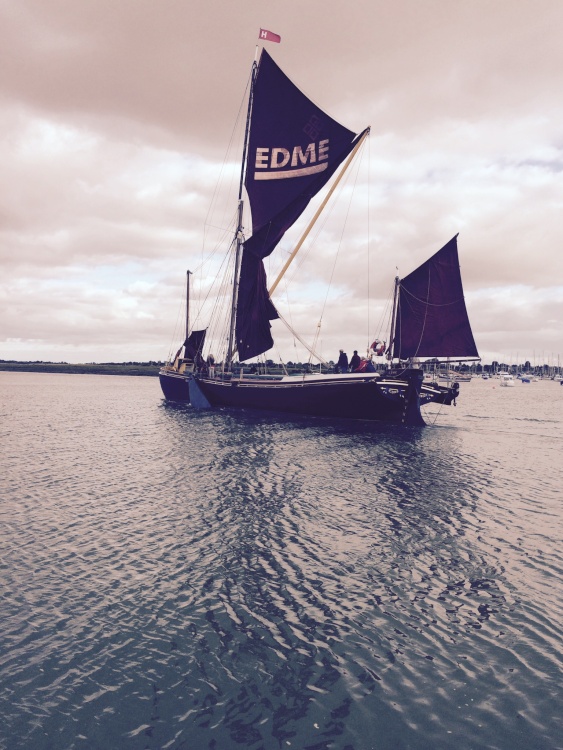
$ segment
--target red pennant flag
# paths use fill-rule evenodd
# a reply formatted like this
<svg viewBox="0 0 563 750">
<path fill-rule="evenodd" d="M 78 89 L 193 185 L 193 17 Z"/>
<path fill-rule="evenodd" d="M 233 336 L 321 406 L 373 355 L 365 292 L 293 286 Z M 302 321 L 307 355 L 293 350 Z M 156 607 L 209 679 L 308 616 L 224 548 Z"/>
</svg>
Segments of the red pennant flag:
<svg viewBox="0 0 563 750">
<path fill-rule="evenodd" d="M 259 38 L 262 40 L 278 43 L 282 42 L 281 41 L 281 37 L 278 35 L 270 31 L 264 29 L 260 29 Z"/>
</svg>

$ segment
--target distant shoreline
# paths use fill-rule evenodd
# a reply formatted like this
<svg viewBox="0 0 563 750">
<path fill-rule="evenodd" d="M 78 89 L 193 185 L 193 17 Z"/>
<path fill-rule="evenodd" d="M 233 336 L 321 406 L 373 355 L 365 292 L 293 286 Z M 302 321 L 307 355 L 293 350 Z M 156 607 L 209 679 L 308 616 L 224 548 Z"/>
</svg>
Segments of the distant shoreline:
<svg viewBox="0 0 563 750">
<path fill-rule="evenodd" d="M 98 364 L 94 363 L 82 364 L 55 363 L 47 362 L 0 362 L 0 371 L 19 372 L 52 373 L 75 374 L 116 375 L 135 376 L 157 376 L 162 364 L 158 363 L 106 363 Z"/>
</svg>

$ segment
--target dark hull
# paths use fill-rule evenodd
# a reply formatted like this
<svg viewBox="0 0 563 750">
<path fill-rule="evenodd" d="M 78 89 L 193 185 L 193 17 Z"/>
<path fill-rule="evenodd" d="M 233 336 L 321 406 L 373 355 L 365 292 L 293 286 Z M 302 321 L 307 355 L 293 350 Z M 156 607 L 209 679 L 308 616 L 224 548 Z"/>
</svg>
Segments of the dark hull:
<svg viewBox="0 0 563 750">
<path fill-rule="evenodd" d="M 225 381 L 196 376 L 195 381 L 211 406 L 258 409 L 322 417 L 372 420 L 413 425 L 423 425 L 419 401 L 422 373 L 418 371 L 406 371 L 402 379 L 386 379 L 371 375 L 346 375 L 321 378 L 294 378 L 265 382 L 258 379 L 234 379 Z"/>
<path fill-rule="evenodd" d="M 444 387 L 434 383 L 420 383 L 420 371 L 393 371 L 384 377 L 368 375 L 356 376 L 344 375 L 336 378 L 310 379 L 294 377 L 289 382 L 280 379 L 268 381 L 259 378 L 233 379 L 222 380 L 196 376 L 195 380 L 200 390 L 212 406 L 259 409 L 316 416 L 374 420 L 407 424 L 425 424 L 420 412 L 420 407 L 432 402 L 450 406 L 459 394 L 459 386 Z M 162 390 L 167 400 L 190 403 L 189 383 L 191 375 L 163 370 L 159 374 Z"/>
<path fill-rule="evenodd" d="M 166 399 L 171 401 L 190 402 L 189 392 L 188 376 L 172 371 L 161 370 L 159 373 L 160 384 L 164 395 Z"/>
<path fill-rule="evenodd" d="M 421 391 L 421 406 L 422 406 L 428 403 L 436 403 L 446 405 L 455 405 L 455 401 L 459 394 L 459 386 L 457 382 L 449 386 L 441 386 L 436 383 L 423 383 Z"/>
</svg>

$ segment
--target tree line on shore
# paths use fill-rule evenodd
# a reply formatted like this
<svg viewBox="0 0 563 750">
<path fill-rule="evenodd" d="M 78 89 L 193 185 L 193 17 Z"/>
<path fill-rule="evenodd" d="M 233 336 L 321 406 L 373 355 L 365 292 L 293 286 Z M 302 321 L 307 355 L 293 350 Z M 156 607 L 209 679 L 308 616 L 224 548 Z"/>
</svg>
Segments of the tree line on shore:
<svg viewBox="0 0 563 750">
<path fill-rule="evenodd" d="M 143 362 L 137 361 L 96 363 L 94 362 L 75 364 L 62 361 L 56 362 L 37 360 L 24 361 L 0 359 L 0 370 L 4 371 L 77 373 L 88 374 L 137 375 L 156 376 L 164 362 L 154 360 Z M 563 368 L 546 364 L 533 366 L 529 361 L 516 365 L 494 361 L 490 364 L 474 363 L 449 364 L 449 369 L 463 373 L 471 373 L 472 375 L 491 374 L 501 371 L 506 371 L 513 374 L 526 373 L 541 376 L 563 374 Z M 334 369 L 334 362 L 330 361 L 326 366 L 312 365 L 308 363 L 300 363 L 288 362 L 283 365 L 267 359 L 264 363 L 251 363 L 242 365 L 247 373 L 274 373 L 286 371 L 291 374 L 307 372 L 329 372 Z M 430 372 L 444 365 L 436 360 L 428 360 L 421 363 L 422 368 Z M 382 362 L 376 365 L 376 369 L 384 371 L 386 364 Z M 233 363 L 237 371 L 241 367 L 240 363 Z"/>
</svg>

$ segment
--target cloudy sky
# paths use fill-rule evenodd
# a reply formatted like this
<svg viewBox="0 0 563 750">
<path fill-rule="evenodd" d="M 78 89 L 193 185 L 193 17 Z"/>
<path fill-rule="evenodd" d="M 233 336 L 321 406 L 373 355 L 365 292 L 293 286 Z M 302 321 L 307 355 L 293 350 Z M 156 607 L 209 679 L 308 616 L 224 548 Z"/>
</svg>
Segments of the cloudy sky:
<svg viewBox="0 0 563 750">
<path fill-rule="evenodd" d="M 261 26 L 282 35 L 282 44 L 267 46 L 277 62 L 300 87 L 334 117 L 356 133 L 371 124 L 370 140 L 325 226 L 289 278 L 274 301 L 306 340 L 312 341 L 321 320 L 319 346 L 328 360 L 342 347 L 361 350 L 370 339 L 383 332 L 393 276 L 407 274 L 459 232 L 460 262 L 474 335 L 483 360 L 563 362 L 563 2 L 559 0 L 308 0 L 221 0 L 0 0 L 0 359 L 37 359 L 74 362 L 164 359 L 180 343 L 185 270 L 204 270 L 194 282 L 192 307 L 202 322 L 213 293 L 208 278 L 228 248 L 228 226 L 236 197 L 236 124 Z M 284 327 L 276 327 L 276 358 L 302 359 L 305 355 Z M 347 216 L 346 229 L 332 229 L 329 222 Z M 280 247 L 281 259 L 292 248 Z"/>
</svg>

